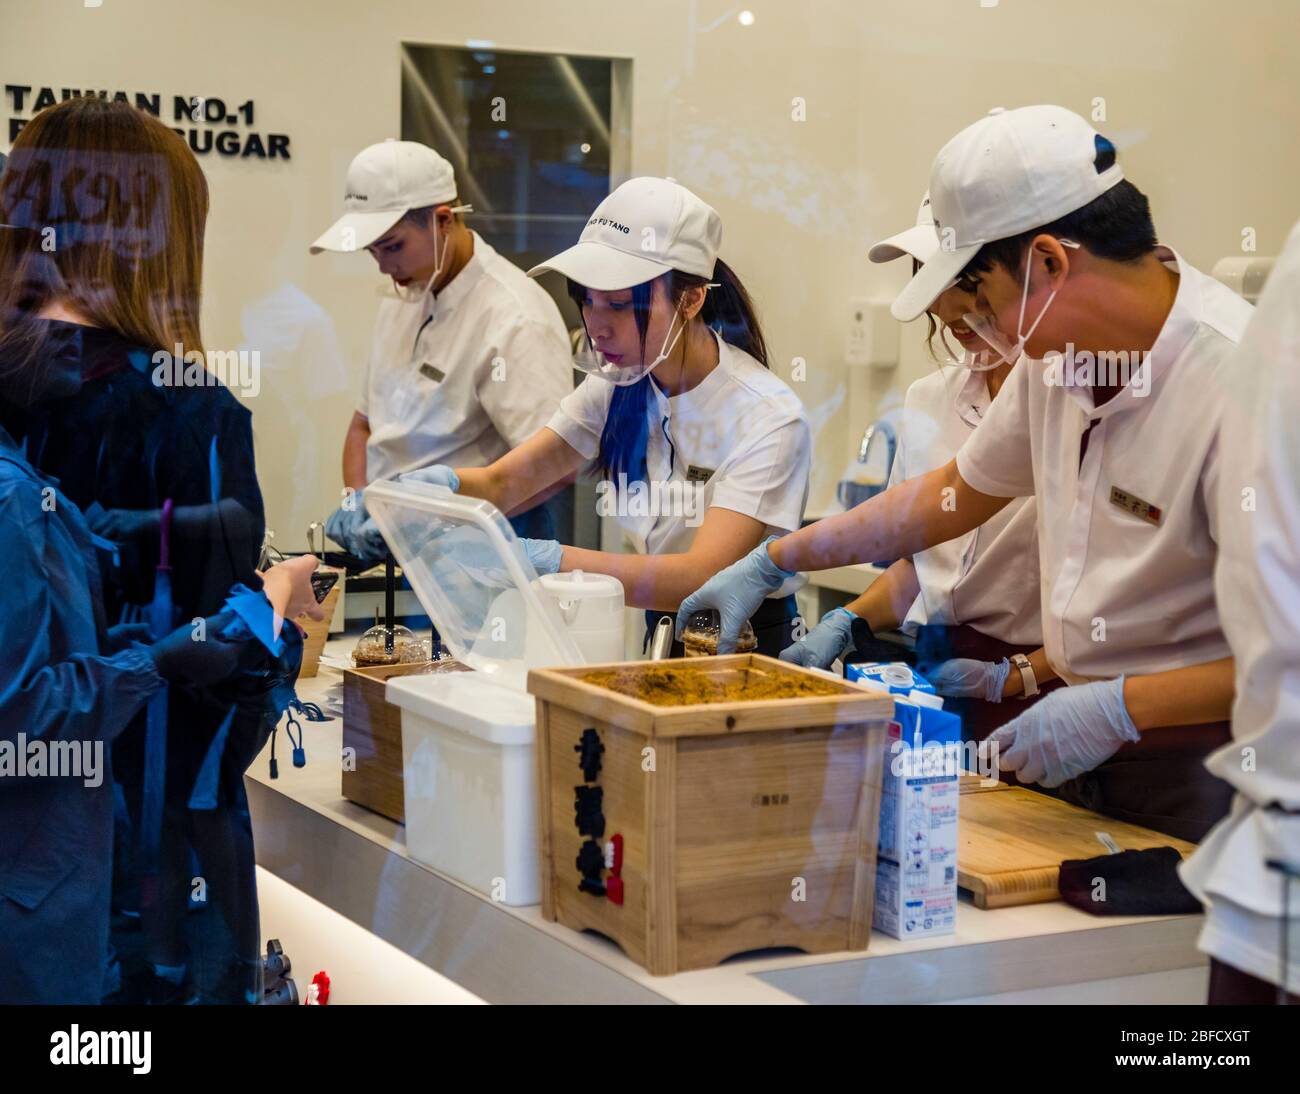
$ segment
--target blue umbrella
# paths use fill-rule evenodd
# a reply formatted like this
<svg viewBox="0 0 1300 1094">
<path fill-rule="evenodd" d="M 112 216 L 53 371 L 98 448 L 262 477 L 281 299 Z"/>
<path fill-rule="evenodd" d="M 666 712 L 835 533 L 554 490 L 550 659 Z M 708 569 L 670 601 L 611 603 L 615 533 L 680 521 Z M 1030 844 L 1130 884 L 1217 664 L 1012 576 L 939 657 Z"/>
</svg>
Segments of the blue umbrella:
<svg viewBox="0 0 1300 1094">
<path fill-rule="evenodd" d="M 147 710 L 142 811 L 141 852 L 142 859 L 141 898 L 142 907 L 153 907 L 157 902 L 161 830 L 164 799 L 168 710 L 168 688 L 162 687 L 150 701 Z M 149 609 L 149 623 L 153 638 L 156 642 L 172 631 L 173 605 L 170 560 L 170 531 L 173 503 L 169 497 L 163 502 L 160 526 L 160 554 L 155 576 L 154 596 Z"/>
</svg>

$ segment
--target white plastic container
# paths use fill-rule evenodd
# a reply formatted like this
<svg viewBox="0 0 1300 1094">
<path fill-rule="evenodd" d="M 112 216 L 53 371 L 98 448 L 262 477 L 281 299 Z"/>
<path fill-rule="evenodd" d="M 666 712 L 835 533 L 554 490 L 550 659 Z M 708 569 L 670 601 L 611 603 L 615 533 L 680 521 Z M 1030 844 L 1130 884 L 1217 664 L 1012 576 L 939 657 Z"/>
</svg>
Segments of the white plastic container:
<svg viewBox="0 0 1300 1094">
<path fill-rule="evenodd" d="M 516 907 L 540 902 L 534 754 L 535 704 L 530 696 L 483 680 L 477 673 L 449 673 L 440 675 L 393 677 L 386 688 L 388 701 L 401 708 L 407 854 L 499 902 Z"/>
<path fill-rule="evenodd" d="M 367 487 L 366 504 L 422 604 L 454 656 L 473 672 L 391 677 L 386 686 L 386 699 L 401 710 L 407 851 L 410 857 L 506 905 L 521 906 L 540 902 L 535 760 L 535 702 L 524 690 L 528 668 L 584 664 L 587 660 L 565 625 L 561 603 L 574 601 L 574 621 L 582 619 L 591 643 L 607 642 L 602 619 L 617 600 L 621 652 L 622 585 L 615 578 L 585 574 L 585 582 L 558 582 L 560 597 L 546 591 L 505 519 L 489 502 L 459 496 L 429 484 L 376 482 Z"/>
<path fill-rule="evenodd" d="M 597 664 L 624 660 L 624 591 L 621 582 L 612 576 L 574 571 L 542 576 L 539 580 L 542 589 L 555 603 L 564 621 L 566 631 L 575 642 L 587 663 Z"/>
</svg>

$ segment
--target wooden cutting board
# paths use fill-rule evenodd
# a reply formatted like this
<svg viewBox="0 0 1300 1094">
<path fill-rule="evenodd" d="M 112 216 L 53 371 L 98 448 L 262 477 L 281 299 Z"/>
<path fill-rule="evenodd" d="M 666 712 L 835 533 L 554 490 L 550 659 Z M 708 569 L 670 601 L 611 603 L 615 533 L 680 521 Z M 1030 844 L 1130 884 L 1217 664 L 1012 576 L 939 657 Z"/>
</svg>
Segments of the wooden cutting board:
<svg viewBox="0 0 1300 1094">
<path fill-rule="evenodd" d="M 1059 865 L 1064 860 L 1093 858 L 1108 852 L 1095 833 L 1106 832 L 1122 850 L 1173 845 L 1186 859 L 1195 849 L 1195 845 L 1155 831 L 1121 822 L 1027 789 L 1008 787 L 997 793 L 969 792 L 961 794 L 958 852 L 958 885 L 970 891 L 978 908 L 995 908 L 1058 900 Z"/>
<path fill-rule="evenodd" d="M 990 791 L 1013 789 L 1011 784 L 995 780 L 986 780 L 984 776 L 978 774 L 964 772 L 959 775 L 959 794 L 978 793 Z"/>
</svg>

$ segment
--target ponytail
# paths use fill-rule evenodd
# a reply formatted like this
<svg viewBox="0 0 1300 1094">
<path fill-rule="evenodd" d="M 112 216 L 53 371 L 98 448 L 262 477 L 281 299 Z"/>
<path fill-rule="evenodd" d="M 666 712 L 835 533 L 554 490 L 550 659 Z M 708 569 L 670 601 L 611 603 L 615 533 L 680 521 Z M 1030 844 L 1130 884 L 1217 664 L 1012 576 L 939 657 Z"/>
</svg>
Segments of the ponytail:
<svg viewBox="0 0 1300 1094">
<path fill-rule="evenodd" d="M 732 269 L 720 259 L 716 259 L 712 281 L 719 287 L 708 290 L 700 316 L 724 341 L 738 348 L 757 360 L 766 368 L 770 368 L 768 351 L 751 297 Z M 689 275 L 674 274 L 674 284 Z M 703 283 L 701 279 L 689 279 L 693 285 Z M 691 285 L 682 285 L 683 290 Z"/>
</svg>

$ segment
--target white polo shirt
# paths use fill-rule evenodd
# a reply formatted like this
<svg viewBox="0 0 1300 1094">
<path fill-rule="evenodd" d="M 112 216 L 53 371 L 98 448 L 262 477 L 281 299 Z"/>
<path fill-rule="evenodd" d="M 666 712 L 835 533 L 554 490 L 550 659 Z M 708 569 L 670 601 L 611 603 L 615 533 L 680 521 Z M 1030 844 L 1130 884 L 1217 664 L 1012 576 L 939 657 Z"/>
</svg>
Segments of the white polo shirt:
<svg viewBox="0 0 1300 1094">
<path fill-rule="evenodd" d="M 1264 864 L 1273 857 L 1300 863 L 1300 575 L 1300 323 L 1300 228 L 1297 224 L 1273 271 L 1237 354 L 1222 369 L 1211 395 L 1222 407 L 1219 507 L 1220 534 L 1216 586 L 1224 630 L 1235 656 L 1236 692 L 1232 714 L 1233 741 L 1214 753 L 1205 766 L 1237 790 L 1232 811 L 1205 838 L 1179 871 L 1186 885 L 1209 906 L 1199 948 L 1240 969 L 1275 983 L 1279 980 L 1279 925 L 1283 912 L 1281 875 Z M 1300 994 L 1300 946 L 1291 946 L 1288 990 Z M 1292 916 L 1300 907 L 1300 882 L 1291 882 Z M 1273 802 L 1292 812 L 1267 809 Z"/>
<path fill-rule="evenodd" d="M 543 427 L 566 395 L 572 392 L 572 356 L 567 332 L 557 307 L 544 290 L 475 233 L 472 259 L 435 298 L 431 293 L 415 304 L 389 294 L 380 306 L 357 410 L 369 419 L 370 435 L 367 446 L 367 480 L 374 481 L 433 464 L 485 467 Z"/>
<path fill-rule="evenodd" d="M 1221 405 L 1213 377 L 1238 343 L 1254 309 L 1228 289 L 1187 264 L 1165 247 L 1158 256 L 1181 275 L 1175 301 L 1142 368 L 1148 369 L 1099 409 L 1093 407 L 1090 387 L 1046 383 L 1052 372 L 1043 362 L 1020 359 L 979 427 L 957 454 L 958 470 L 969 485 L 992 496 L 1037 496 L 1044 643 L 1051 666 L 1069 683 L 1170 670 L 1230 656 L 1214 598 L 1213 573 L 1217 550 L 1217 442 Z M 1080 466 L 1081 438 L 1090 421 L 1096 421 Z"/>
<path fill-rule="evenodd" d="M 1013 500 L 993 518 L 970 533 L 912 556 L 921 589 L 900 629 L 913 635 L 920 624 L 969 625 L 988 636 L 1010 644 L 1036 647 L 1042 644 L 1036 512 L 1033 498 Z M 948 365 L 913 382 L 906 394 L 889 486 L 922 475 L 948 464 L 984 418 L 991 404 L 985 374 Z"/>
<path fill-rule="evenodd" d="M 688 550 L 706 510 L 715 506 L 750 516 L 765 526 L 767 534 L 790 532 L 799 528 L 808 493 L 811 456 L 811 429 L 801 401 L 782 380 L 749 355 L 716 336 L 719 364 L 692 390 L 669 398 L 651 379 L 652 404 L 648 415 L 647 464 L 649 484 L 661 486 L 658 505 L 653 490 L 629 486 L 627 493 L 607 491 L 598 484 L 599 502 L 618 509 L 612 513 L 641 554 L 679 553 Z M 563 400 L 548 426 L 588 461 L 594 460 L 616 386 L 593 375 Z M 783 586 L 781 596 L 793 590 Z"/>
</svg>

